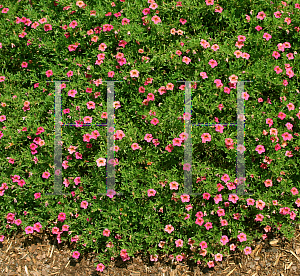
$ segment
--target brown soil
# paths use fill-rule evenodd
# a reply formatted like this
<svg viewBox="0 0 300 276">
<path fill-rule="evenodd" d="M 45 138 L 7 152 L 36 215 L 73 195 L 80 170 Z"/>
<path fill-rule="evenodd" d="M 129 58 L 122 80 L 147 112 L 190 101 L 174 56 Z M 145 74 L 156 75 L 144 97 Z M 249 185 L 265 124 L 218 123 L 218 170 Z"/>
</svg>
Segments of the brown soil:
<svg viewBox="0 0 300 276">
<path fill-rule="evenodd" d="M 130 275 L 134 276 L 143 275 L 159 275 L 164 276 L 187 275 L 206 275 L 214 276 L 221 275 L 228 276 L 243 275 L 260 276 L 264 275 L 277 276 L 300 276 L 300 223 L 295 226 L 296 231 L 293 239 L 288 241 L 278 234 L 263 241 L 254 242 L 252 254 L 247 256 L 242 252 L 237 252 L 226 257 L 213 268 L 209 268 L 204 264 L 197 265 L 188 259 L 180 263 L 170 261 L 167 256 L 159 256 L 159 260 L 155 263 L 144 257 L 140 253 L 124 263 L 120 257 L 114 261 L 102 272 L 97 272 L 94 263 L 99 263 L 94 253 L 90 253 L 83 255 L 77 260 L 71 257 L 72 253 L 76 248 L 76 245 L 65 242 L 58 244 L 55 236 L 50 233 L 49 229 L 40 233 L 25 236 L 20 232 L 13 234 L 0 243 L 0 275 L 54 275 L 58 276 L 69 275 Z"/>
</svg>

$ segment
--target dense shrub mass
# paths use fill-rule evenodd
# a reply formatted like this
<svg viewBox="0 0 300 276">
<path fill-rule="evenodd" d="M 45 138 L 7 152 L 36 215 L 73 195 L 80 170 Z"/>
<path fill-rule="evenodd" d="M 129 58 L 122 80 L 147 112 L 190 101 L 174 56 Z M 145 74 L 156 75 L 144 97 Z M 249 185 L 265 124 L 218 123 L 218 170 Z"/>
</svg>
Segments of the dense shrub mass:
<svg viewBox="0 0 300 276">
<path fill-rule="evenodd" d="M 299 219 L 300 198 L 299 193 L 299 122 L 300 118 L 299 93 L 299 56 L 300 4 L 293 1 L 216 1 L 212 0 L 160 1 L 66 1 L 29 1 L 5 2 L 0 5 L 0 104 L 0 186 L 0 241 L 4 241 L 8 234 L 20 229 L 27 235 L 49 228 L 59 243 L 66 240 L 78 244 L 71 257 L 79 258 L 83 251 L 97 251 L 99 260 L 97 271 L 103 271 L 110 261 L 119 256 L 126 261 L 142 250 L 154 263 L 160 254 L 166 254 L 180 262 L 187 257 L 211 267 L 232 251 L 240 250 L 250 255 L 252 240 L 267 239 L 269 233 L 278 231 L 288 238 L 293 236 L 292 227 Z M 62 182 L 61 189 L 63 194 L 53 194 L 56 170 L 54 166 L 55 116 L 59 116 L 56 110 L 61 110 Z M 244 194 L 237 194 L 237 156 L 244 153 L 245 181 Z M 107 189 L 107 164 L 112 164 L 115 169 L 115 187 Z M 113 109 L 107 107 L 108 86 L 114 79 L 114 95 Z M 185 146 L 192 137 L 192 164 L 185 163 Z M 244 121 L 244 143 L 240 144 L 237 138 L 237 120 Z M 192 194 L 185 193 L 184 176 L 189 171 L 192 176 Z M 241 98 L 244 102 L 244 114 L 237 114 L 238 87 L 242 87 Z M 114 157 L 108 161 L 107 140 L 112 132 Z M 191 114 L 185 108 L 185 97 L 190 90 L 192 94 Z M 114 109 L 114 126 L 108 130 L 107 123 Z M 191 138 L 187 130 L 187 122 L 193 122 Z M 55 105 L 60 94 L 61 106 Z"/>
</svg>

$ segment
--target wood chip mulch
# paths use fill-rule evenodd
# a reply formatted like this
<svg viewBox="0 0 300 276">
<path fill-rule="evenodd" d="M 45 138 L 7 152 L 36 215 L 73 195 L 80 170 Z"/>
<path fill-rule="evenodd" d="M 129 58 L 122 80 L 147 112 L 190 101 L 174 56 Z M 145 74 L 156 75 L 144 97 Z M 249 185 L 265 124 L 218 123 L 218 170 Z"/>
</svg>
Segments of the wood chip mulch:
<svg viewBox="0 0 300 276">
<path fill-rule="evenodd" d="M 110 266 L 106 267 L 103 272 L 97 272 L 94 263 L 98 264 L 97 254 L 92 253 L 82 254 L 78 260 L 71 257 L 73 251 L 76 250 L 76 245 L 65 242 L 58 244 L 55 235 L 51 234 L 50 229 L 26 236 L 20 232 L 14 233 L 5 239 L 0 245 L 0 275 L 30 275 L 35 276 L 46 275 L 65 276 L 70 275 L 74 276 L 79 275 L 115 275 L 122 276 L 129 275 L 133 276 L 152 275 L 171 276 L 180 275 L 233 276 L 237 275 L 266 276 L 300 276 L 300 224 L 296 224 L 294 238 L 289 242 L 280 235 L 276 234 L 265 240 L 254 242 L 252 254 L 246 256 L 243 252 L 235 253 L 223 258 L 223 261 L 216 264 L 214 268 L 209 268 L 203 264 L 197 265 L 188 259 L 180 263 L 170 261 L 166 255 L 163 259 L 161 255 L 156 263 L 152 262 L 140 253 L 136 254 L 134 258 L 130 258 L 130 261 L 123 262 L 121 258 L 112 261 Z"/>
</svg>

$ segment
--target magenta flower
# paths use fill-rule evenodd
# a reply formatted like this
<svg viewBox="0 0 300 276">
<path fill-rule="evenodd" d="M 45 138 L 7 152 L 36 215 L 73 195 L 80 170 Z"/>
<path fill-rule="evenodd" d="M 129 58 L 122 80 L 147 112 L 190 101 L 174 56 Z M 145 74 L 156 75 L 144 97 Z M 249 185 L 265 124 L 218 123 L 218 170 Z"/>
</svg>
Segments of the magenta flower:
<svg viewBox="0 0 300 276">
<path fill-rule="evenodd" d="M 104 271 L 105 267 L 106 266 L 101 263 L 99 263 L 98 265 L 97 263 L 97 267 L 96 270 L 102 272 Z"/>
<path fill-rule="evenodd" d="M 52 70 L 48 70 L 47 72 L 46 70 L 46 76 L 49 77 L 53 75 L 53 74 Z"/>
<path fill-rule="evenodd" d="M 25 229 L 26 234 L 34 233 L 33 232 L 33 227 L 31 226 L 27 226 Z"/>
<path fill-rule="evenodd" d="M 49 178 L 51 174 L 48 172 L 44 172 L 42 175 L 42 177 L 48 179 Z"/>
<path fill-rule="evenodd" d="M 80 257 L 80 253 L 78 251 L 74 251 L 72 255 L 73 258 L 78 259 Z"/>
</svg>

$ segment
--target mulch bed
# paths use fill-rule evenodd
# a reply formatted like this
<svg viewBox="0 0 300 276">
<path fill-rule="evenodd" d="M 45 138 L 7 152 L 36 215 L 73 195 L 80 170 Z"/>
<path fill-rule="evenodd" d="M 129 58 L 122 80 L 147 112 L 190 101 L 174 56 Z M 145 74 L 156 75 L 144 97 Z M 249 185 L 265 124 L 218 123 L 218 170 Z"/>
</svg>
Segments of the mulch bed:
<svg viewBox="0 0 300 276">
<path fill-rule="evenodd" d="M 52 234 L 48 228 L 40 233 L 34 233 L 31 237 L 23 235 L 22 232 L 17 232 L 6 238 L 0 245 L 0 275 L 31 275 L 35 276 L 44 275 L 55 275 L 59 276 L 76 275 L 130 275 L 134 276 L 151 275 L 171 276 L 180 275 L 200 275 L 213 276 L 222 275 L 231 276 L 240 275 L 263 276 L 267 275 L 274 276 L 300 276 L 300 224 L 295 225 L 296 232 L 294 238 L 289 242 L 280 235 L 274 235 L 263 241 L 258 241 L 253 244 L 254 249 L 251 255 L 246 255 L 242 252 L 238 252 L 225 257 L 222 262 L 218 262 L 213 269 L 202 264 L 198 265 L 189 260 L 184 260 L 180 263 L 172 261 L 166 256 L 159 256 L 158 262 L 152 262 L 147 258 L 143 257 L 141 253 L 136 254 L 135 257 L 124 263 L 120 257 L 112 262 L 102 273 L 97 271 L 93 264 L 100 262 L 96 259 L 97 254 L 93 253 L 82 254 L 78 260 L 71 257 L 73 251 L 76 250 L 76 244 L 65 242 L 58 244 L 55 235 Z"/>
</svg>

